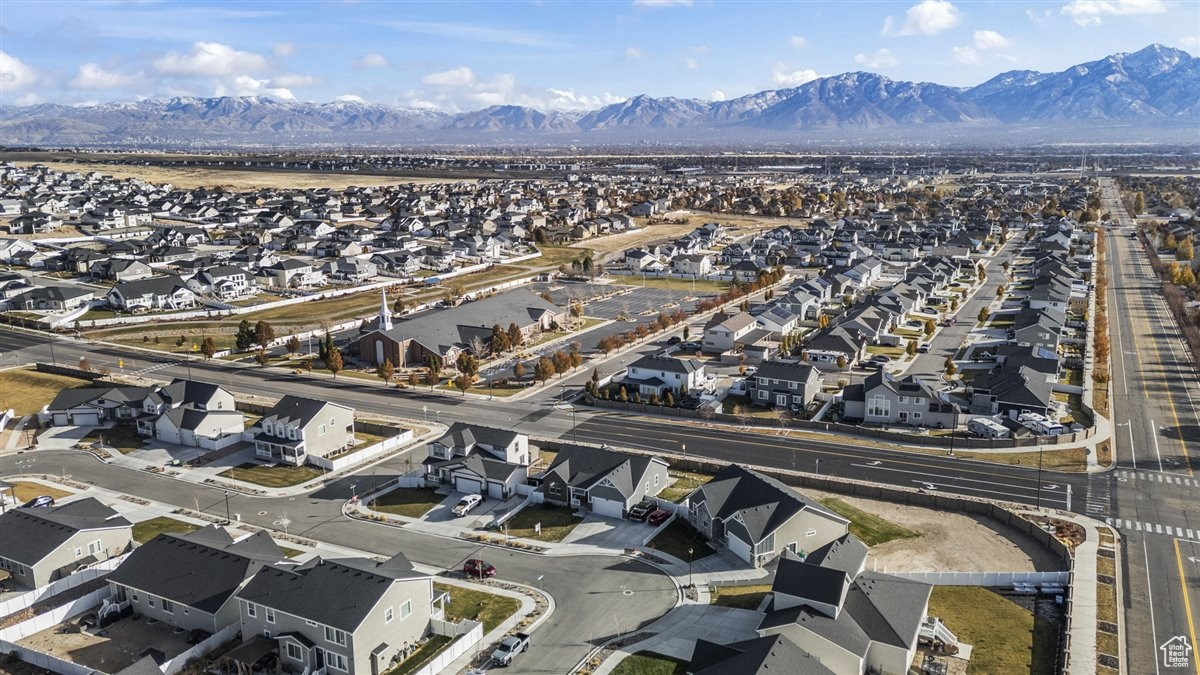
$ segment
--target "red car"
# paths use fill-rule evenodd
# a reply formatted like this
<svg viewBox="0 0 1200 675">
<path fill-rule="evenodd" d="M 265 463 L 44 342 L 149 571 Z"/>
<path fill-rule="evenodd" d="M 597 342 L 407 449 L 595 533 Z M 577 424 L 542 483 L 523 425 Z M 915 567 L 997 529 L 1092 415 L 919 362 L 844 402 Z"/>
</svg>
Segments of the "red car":
<svg viewBox="0 0 1200 675">
<path fill-rule="evenodd" d="M 647 516 L 647 523 L 654 525 L 659 525 L 666 521 L 671 515 L 670 511 L 661 508 L 657 508 Z"/>
<path fill-rule="evenodd" d="M 468 559 L 463 566 L 463 571 L 466 576 L 475 578 L 494 577 L 497 571 L 495 566 L 481 559 Z"/>
</svg>

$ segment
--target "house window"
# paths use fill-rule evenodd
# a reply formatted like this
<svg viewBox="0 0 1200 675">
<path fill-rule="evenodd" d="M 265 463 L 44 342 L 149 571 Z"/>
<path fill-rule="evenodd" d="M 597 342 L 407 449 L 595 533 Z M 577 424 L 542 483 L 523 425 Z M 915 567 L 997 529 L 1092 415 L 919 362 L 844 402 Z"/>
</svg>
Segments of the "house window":
<svg viewBox="0 0 1200 675">
<path fill-rule="evenodd" d="M 303 652 L 299 645 L 292 642 L 286 642 L 286 654 L 289 659 L 300 661 L 303 660 Z"/>
<path fill-rule="evenodd" d="M 868 416 L 877 417 L 888 417 L 890 414 L 890 402 L 885 396 L 877 395 L 872 397 L 868 400 L 867 413 Z"/>
<path fill-rule="evenodd" d="M 901 404 L 907 404 L 909 401 L 908 396 L 899 396 L 898 401 Z"/>
<path fill-rule="evenodd" d="M 562 495 L 562 486 L 556 483 L 552 483 L 549 487 L 549 495 L 560 496 Z"/>
<path fill-rule="evenodd" d="M 922 417 L 922 412 L 914 412 L 910 414 L 913 419 L 921 419 Z"/>
<path fill-rule="evenodd" d="M 311 620 L 310 620 L 306 620 L 306 625 L 312 627 L 318 626 L 316 622 Z"/>
<path fill-rule="evenodd" d="M 257 606 L 253 603 L 247 603 L 247 615 L 252 618 L 257 617 Z"/>
<path fill-rule="evenodd" d="M 385 618 L 385 624 L 391 622 L 394 618 L 394 610 L 392 607 L 388 607 L 385 611 L 384 620 Z"/>
<path fill-rule="evenodd" d="M 346 634 L 342 630 L 326 626 L 324 629 L 325 640 L 342 646 L 346 645 Z"/>
<path fill-rule="evenodd" d="M 155 600 L 154 596 L 148 596 L 147 601 L 147 603 L 148 607 L 153 608 L 155 607 Z"/>
<path fill-rule="evenodd" d="M 137 593 L 131 593 L 131 598 L 133 602 L 139 602 L 139 597 Z"/>
<path fill-rule="evenodd" d="M 912 402 L 916 405 L 924 405 L 926 402 L 925 398 L 921 397 L 914 397 Z"/>
<path fill-rule="evenodd" d="M 82 557 L 82 548 L 80 547 L 75 547 L 74 550 L 74 558 L 78 558 Z"/>
<path fill-rule="evenodd" d="M 325 435 L 326 431 L 326 425 L 322 424 L 318 426 L 318 435 L 321 436 Z"/>
<path fill-rule="evenodd" d="M 91 542 L 88 546 L 88 551 L 90 555 L 95 555 L 99 554 L 102 550 L 102 542 L 99 540 Z"/>
<path fill-rule="evenodd" d="M 275 611 L 271 608 L 267 607 L 266 610 L 265 616 L 267 623 L 275 623 Z"/>
<path fill-rule="evenodd" d="M 406 600 L 400 607 L 400 616 L 401 620 L 407 618 L 412 612 L 411 600 Z"/>
<path fill-rule="evenodd" d="M 788 398 L 787 394 L 776 394 L 776 405 L 782 406 L 786 406 Z"/>
<path fill-rule="evenodd" d="M 344 655 L 326 650 L 325 651 L 325 662 L 328 667 L 341 672 L 349 672 L 348 660 Z"/>
<path fill-rule="evenodd" d="M 272 637 L 272 632 L 269 630 L 264 629 L 263 634 L 264 638 L 271 639 Z"/>
<path fill-rule="evenodd" d="M 165 613 L 172 614 L 174 613 L 174 607 L 172 602 L 166 599 L 162 599 L 162 609 Z"/>
<path fill-rule="evenodd" d="M 658 486 L 660 482 L 660 475 L 656 474 L 654 477 L 654 481 L 653 482 L 655 486 Z"/>
</svg>

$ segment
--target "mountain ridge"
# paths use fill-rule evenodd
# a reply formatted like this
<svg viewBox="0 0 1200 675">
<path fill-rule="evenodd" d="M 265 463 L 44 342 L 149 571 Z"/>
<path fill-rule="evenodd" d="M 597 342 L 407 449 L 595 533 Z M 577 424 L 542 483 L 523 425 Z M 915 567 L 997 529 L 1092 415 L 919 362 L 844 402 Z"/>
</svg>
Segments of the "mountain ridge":
<svg viewBox="0 0 1200 675">
<path fill-rule="evenodd" d="M 620 136 L 645 132 L 705 134 L 715 139 L 755 132 L 789 133 L 824 130 L 901 130 L 934 125 L 977 126 L 1089 123 L 1139 124 L 1148 127 L 1200 121 L 1200 59 L 1180 50 L 1153 44 L 1136 52 L 1115 54 L 1052 73 L 1018 70 L 1001 73 L 974 87 L 953 87 L 931 82 L 906 82 L 862 70 L 824 77 L 791 88 L 761 91 L 722 101 L 639 95 L 592 111 L 558 112 L 505 104 L 457 114 L 353 101 L 314 103 L 278 100 L 267 97 L 184 97 L 78 106 L 50 103 L 22 107 L 0 106 L 0 144 L 113 144 L 143 141 L 269 142 L 278 143 L 348 140 L 435 139 L 470 133 L 486 137 Z"/>
</svg>

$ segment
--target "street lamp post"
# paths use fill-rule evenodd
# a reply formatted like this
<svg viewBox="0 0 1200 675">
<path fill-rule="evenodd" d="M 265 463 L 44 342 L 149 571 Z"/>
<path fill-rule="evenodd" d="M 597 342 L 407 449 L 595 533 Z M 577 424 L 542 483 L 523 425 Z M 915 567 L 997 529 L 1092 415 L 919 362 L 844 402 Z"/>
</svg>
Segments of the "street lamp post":
<svg viewBox="0 0 1200 675">
<path fill-rule="evenodd" d="M 227 517 L 226 524 L 228 525 L 232 523 L 230 505 L 230 498 L 231 492 L 227 490 L 224 492 Z"/>
<path fill-rule="evenodd" d="M 1043 452 L 1043 447 L 1039 445 L 1038 456 L 1037 490 L 1036 493 L 1036 507 L 1040 509 L 1040 499 L 1042 487 Z"/>
<path fill-rule="evenodd" d="M 689 566 L 688 587 L 693 588 L 692 568 L 694 548 L 690 547 L 688 549 L 689 560 L 688 562 Z"/>
<path fill-rule="evenodd" d="M 350 486 L 351 490 L 351 501 L 356 501 L 357 497 L 356 490 L 357 482 L 352 482 Z"/>
</svg>

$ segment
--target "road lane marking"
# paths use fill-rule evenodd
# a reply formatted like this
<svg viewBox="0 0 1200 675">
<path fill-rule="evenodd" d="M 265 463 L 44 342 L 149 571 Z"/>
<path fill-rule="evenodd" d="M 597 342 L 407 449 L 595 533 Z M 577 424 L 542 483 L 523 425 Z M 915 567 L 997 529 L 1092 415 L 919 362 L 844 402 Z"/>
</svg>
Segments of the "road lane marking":
<svg viewBox="0 0 1200 675">
<path fill-rule="evenodd" d="M 1150 575 L 1150 568 L 1148 555 L 1147 542 L 1143 538 L 1143 559 L 1146 564 L 1147 588 L 1147 600 L 1150 610 L 1150 614 L 1152 634 L 1152 646 L 1158 645 L 1154 615 L 1154 606 L 1152 596 L 1152 583 Z M 1158 656 L 1157 651 L 1151 651 L 1154 654 L 1155 670 L 1156 675 L 1159 673 Z"/>
<path fill-rule="evenodd" d="M 1129 432 L 1130 442 L 1130 452 L 1133 468 L 1137 469 L 1136 455 L 1134 448 L 1134 438 L 1132 432 L 1132 421 L 1127 419 L 1127 427 Z"/>
<path fill-rule="evenodd" d="M 1150 419 L 1151 437 L 1154 443 L 1155 453 L 1159 466 L 1158 470 L 1163 472 L 1163 468 L 1161 456 L 1157 439 L 1157 426 L 1154 420 Z M 1161 475 L 1160 477 L 1160 483 L 1161 481 Z"/>
<path fill-rule="evenodd" d="M 1184 600 L 1188 626 L 1192 644 L 1196 645 L 1196 634 L 1184 569 L 1183 562 L 1179 547 L 1179 539 L 1174 540 L 1174 547 L 1180 581 Z M 1193 657 L 1193 663 L 1194 669 L 1198 675 L 1200 675 L 1200 659 Z"/>
<path fill-rule="evenodd" d="M 1181 431 L 1181 426 L 1171 389 L 1171 384 L 1170 380 L 1164 380 L 1163 387 L 1167 394 L 1166 398 L 1168 403 L 1175 423 L 1176 435 L 1185 461 L 1185 465 L 1189 476 L 1193 476 L 1190 459 Z M 1155 353 L 1155 359 L 1160 363 L 1164 363 L 1156 340 L 1152 338 L 1150 341 Z M 1198 673 L 1200 673 L 1200 658 L 1197 658 L 1197 665 Z M 1167 313 L 1171 323 L 1175 320 Z M 1166 325 L 1166 322 L 1159 321 L 1159 325 Z M 1172 358 L 1175 356 L 1172 346 Z M 1155 444 L 1157 453 L 1157 439 Z M 1155 317 L 1161 319 L 1160 315 Z M 1160 471 L 1161 469 L 1161 458 L 1160 460 Z"/>
</svg>

